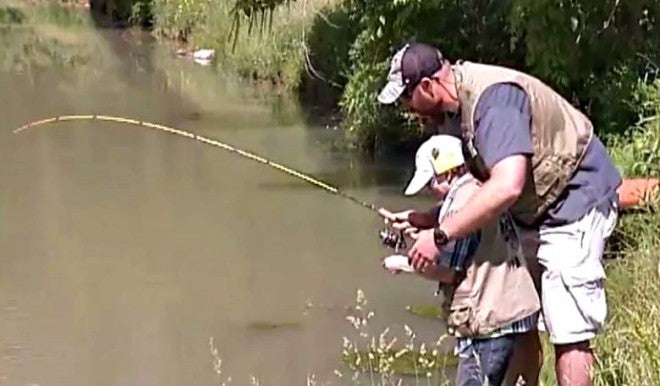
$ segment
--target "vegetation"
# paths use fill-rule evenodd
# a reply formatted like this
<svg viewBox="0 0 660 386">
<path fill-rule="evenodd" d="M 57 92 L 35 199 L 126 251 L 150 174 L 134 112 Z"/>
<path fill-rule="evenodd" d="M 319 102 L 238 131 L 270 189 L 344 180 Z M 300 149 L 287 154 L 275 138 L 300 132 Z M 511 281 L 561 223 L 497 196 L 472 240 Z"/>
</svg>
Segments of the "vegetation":
<svg viewBox="0 0 660 386">
<path fill-rule="evenodd" d="M 232 3 L 226 1 L 204 0 L 153 0 L 154 32 L 157 36 L 173 39 L 190 49 L 211 48 L 218 52 L 218 65 L 245 78 L 268 83 L 285 92 L 296 89 L 300 85 L 301 76 L 306 70 L 306 35 L 315 14 L 322 7 L 334 0 L 310 0 L 296 3 L 289 9 L 275 10 L 270 26 L 260 23 L 251 26 L 246 23 L 234 23 Z M 240 33 L 241 38 L 237 40 L 235 32 Z"/>
<path fill-rule="evenodd" d="M 606 333 L 595 343 L 599 366 L 597 375 L 598 385 L 654 385 L 660 377 L 660 354 L 653 343 L 660 339 L 660 328 L 656 322 L 660 316 L 660 299 L 656 296 L 660 291 L 660 210 L 660 195 L 656 195 L 655 200 L 645 203 L 641 211 L 621 217 L 615 238 L 619 240 L 621 252 L 607 265 L 608 283 L 606 287 L 610 314 Z M 613 156 L 625 175 L 660 177 L 660 80 L 656 80 L 652 85 L 642 87 L 638 98 L 647 101 L 642 107 L 644 112 L 636 126 L 631 130 L 630 139 L 625 142 L 617 142 L 612 151 Z"/>
<path fill-rule="evenodd" d="M 582 0 L 568 4 L 554 1 L 509 0 L 498 2 L 471 0 L 453 2 L 442 0 L 404 0 L 386 1 L 364 0 L 281 0 L 259 1 L 237 0 L 233 2 L 221 0 L 151 0 L 155 32 L 160 36 L 172 37 L 196 47 L 214 48 L 223 54 L 218 65 L 257 80 L 268 80 L 285 90 L 297 90 L 306 98 L 314 97 L 339 108 L 343 120 L 342 125 L 352 143 L 364 150 L 373 151 L 417 141 L 420 135 L 414 124 L 395 109 L 378 105 L 375 99 L 377 91 L 384 83 L 390 56 L 407 40 L 420 40 L 435 44 L 450 58 L 490 62 L 514 67 L 536 75 L 556 88 L 592 117 L 600 133 L 624 133 L 640 112 L 633 99 L 639 88 L 656 77 L 660 38 L 655 27 L 660 11 L 658 0 L 608 1 Z"/>
<path fill-rule="evenodd" d="M 9 1 L 0 7 L 0 42 L 4 48 L 0 56 L 3 68 L 18 71 L 29 71 L 34 68 L 54 66 L 67 67 L 87 62 L 94 51 L 82 32 L 84 28 L 91 24 L 90 18 L 83 14 L 60 7 L 55 4 L 45 4 L 35 7 L 27 7 L 24 3 L 17 1 Z"/>
</svg>

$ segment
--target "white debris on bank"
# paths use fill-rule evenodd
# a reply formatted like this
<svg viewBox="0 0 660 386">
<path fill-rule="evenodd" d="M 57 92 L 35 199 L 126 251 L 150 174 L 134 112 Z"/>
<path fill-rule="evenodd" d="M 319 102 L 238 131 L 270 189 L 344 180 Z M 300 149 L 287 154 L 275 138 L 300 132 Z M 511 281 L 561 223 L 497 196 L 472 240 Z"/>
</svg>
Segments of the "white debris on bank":
<svg viewBox="0 0 660 386">
<path fill-rule="evenodd" d="M 215 56 L 215 49 L 199 49 L 192 52 L 182 48 L 177 50 L 176 54 L 181 57 L 190 57 L 197 63 L 205 66 L 211 64 Z"/>
</svg>

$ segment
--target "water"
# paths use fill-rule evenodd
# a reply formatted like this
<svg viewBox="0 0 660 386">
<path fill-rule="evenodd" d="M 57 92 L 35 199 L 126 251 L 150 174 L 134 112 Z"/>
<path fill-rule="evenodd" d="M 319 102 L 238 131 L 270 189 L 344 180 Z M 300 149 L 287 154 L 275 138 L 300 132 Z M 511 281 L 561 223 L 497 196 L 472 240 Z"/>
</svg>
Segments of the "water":
<svg viewBox="0 0 660 386">
<path fill-rule="evenodd" d="M 166 48 L 109 31 L 89 32 L 98 52 L 88 64 L 63 70 L 55 68 L 3 73 L 0 77 L 2 128 L 0 132 L 0 231 L 0 382 L 4 385 L 213 385 L 218 384 L 208 339 L 213 338 L 222 362 L 223 376 L 232 376 L 232 384 L 248 384 L 252 374 L 264 385 L 302 384 L 311 372 L 319 382 L 337 380 L 333 370 L 347 371 L 340 361 L 342 337 L 355 335 L 345 318 L 359 288 L 363 289 L 375 314 L 372 327 L 376 333 L 391 325 L 393 335 L 405 340 L 401 327 L 406 323 L 418 332 L 418 340 L 432 343 L 443 332 L 440 323 L 408 314 L 405 305 L 433 303 L 434 283 L 408 277 L 391 277 L 379 268 L 379 259 L 389 252 L 376 240 L 381 221 L 370 211 L 283 173 L 225 151 L 181 137 L 121 124 L 92 121 L 44 126 L 16 135 L 10 131 L 19 125 L 56 114 L 99 113 L 143 119 L 188 130 L 250 150 L 284 164 L 322 178 L 360 198 L 397 209 L 428 202 L 403 198 L 401 193 L 410 171 L 411 160 L 375 164 L 329 150 L 327 129 L 308 126 L 288 101 L 283 111 L 250 87 L 203 67 L 172 57 Z"/>
</svg>

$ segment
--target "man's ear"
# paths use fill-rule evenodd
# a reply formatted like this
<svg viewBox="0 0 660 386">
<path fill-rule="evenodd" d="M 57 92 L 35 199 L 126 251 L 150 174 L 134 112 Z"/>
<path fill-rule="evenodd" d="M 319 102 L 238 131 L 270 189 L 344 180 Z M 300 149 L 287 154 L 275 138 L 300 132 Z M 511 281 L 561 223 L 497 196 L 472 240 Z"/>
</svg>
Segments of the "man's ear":
<svg viewBox="0 0 660 386">
<path fill-rule="evenodd" d="M 435 90 L 433 86 L 433 82 L 430 78 L 426 77 L 424 77 L 420 82 L 419 87 L 421 92 L 428 98 L 434 99 L 435 95 Z"/>
</svg>

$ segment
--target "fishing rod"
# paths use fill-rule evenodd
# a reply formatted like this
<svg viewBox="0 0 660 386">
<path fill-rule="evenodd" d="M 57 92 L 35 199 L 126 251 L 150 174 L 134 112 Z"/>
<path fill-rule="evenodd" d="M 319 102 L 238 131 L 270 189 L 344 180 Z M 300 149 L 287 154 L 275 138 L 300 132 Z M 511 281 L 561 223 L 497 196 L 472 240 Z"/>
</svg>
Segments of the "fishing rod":
<svg viewBox="0 0 660 386">
<path fill-rule="evenodd" d="M 245 150 L 240 149 L 225 143 L 205 137 L 195 133 L 174 128 L 159 124 L 128 118 L 104 115 L 92 114 L 94 115 L 62 115 L 31 122 L 13 130 L 14 135 L 34 127 L 49 124 L 70 121 L 76 121 L 93 120 L 104 121 L 134 125 L 162 131 L 181 136 L 224 149 L 260 163 L 265 164 L 288 174 L 301 179 L 323 189 L 328 192 L 347 199 L 356 204 L 375 212 L 379 211 L 374 205 L 358 199 L 324 182 L 303 173 L 267 159 Z"/>
<path fill-rule="evenodd" d="M 71 121 L 77 121 L 94 120 L 128 124 L 157 130 L 185 137 L 235 153 L 252 160 L 272 167 L 285 173 L 303 180 L 323 189 L 327 192 L 349 200 L 362 207 L 378 213 L 378 208 L 374 205 L 361 200 L 342 191 L 335 187 L 301 172 L 264 158 L 254 153 L 240 149 L 226 143 L 211 139 L 192 132 L 182 130 L 155 123 L 128 118 L 104 115 L 93 114 L 89 115 L 62 115 L 31 122 L 13 130 L 14 135 L 20 133 L 28 129 L 43 125 Z M 378 235 L 382 243 L 396 251 L 407 247 L 403 231 L 396 232 L 386 228 L 379 230 Z"/>
</svg>

